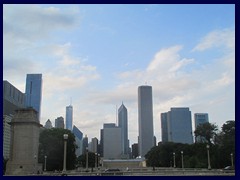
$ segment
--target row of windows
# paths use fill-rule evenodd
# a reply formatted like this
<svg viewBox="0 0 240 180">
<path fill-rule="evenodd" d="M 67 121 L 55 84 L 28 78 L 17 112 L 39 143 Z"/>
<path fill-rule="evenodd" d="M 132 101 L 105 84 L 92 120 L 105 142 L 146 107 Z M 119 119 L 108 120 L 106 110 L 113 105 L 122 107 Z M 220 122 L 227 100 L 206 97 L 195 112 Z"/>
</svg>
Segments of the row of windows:
<svg viewBox="0 0 240 180">
<path fill-rule="evenodd" d="M 9 88 L 9 97 L 11 97 L 15 100 L 21 104 L 25 103 L 23 102 L 24 100 L 24 94 L 23 94 L 14 87 L 10 85 Z"/>
</svg>

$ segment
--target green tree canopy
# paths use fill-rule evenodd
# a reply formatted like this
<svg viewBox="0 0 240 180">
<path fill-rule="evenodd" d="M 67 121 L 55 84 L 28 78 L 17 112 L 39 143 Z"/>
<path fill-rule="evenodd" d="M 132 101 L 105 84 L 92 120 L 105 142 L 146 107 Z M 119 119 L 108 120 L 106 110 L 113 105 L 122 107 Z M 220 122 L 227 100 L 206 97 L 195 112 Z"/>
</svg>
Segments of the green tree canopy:
<svg viewBox="0 0 240 180">
<path fill-rule="evenodd" d="M 68 133 L 67 148 L 66 169 L 74 169 L 75 167 L 76 156 L 75 153 L 76 146 L 75 141 L 75 137 L 73 133 L 69 130 L 57 128 L 53 128 L 51 129 L 47 129 L 43 130 L 40 134 L 39 143 L 39 154 L 38 159 L 39 157 L 39 162 L 44 164 L 45 158 L 43 157 L 47 156 L 47 170 L 62 170 L 63 168 L 63 160 L 64 144 L 63 135 Z"/>
<path fill-rule="evenodd" d="M 198 125 L 195 131 L 194 132 L 195 136 L 201 141 L 198 142 L 203 143 L 208 142 L 206 143 L 211 144 L 213 140 L 213 139 L 216 135 L 218 130 L 218 127 L 214 124 L 210 123 L 206 122 L 208 123 L 205 123 Z"/>
</svg>

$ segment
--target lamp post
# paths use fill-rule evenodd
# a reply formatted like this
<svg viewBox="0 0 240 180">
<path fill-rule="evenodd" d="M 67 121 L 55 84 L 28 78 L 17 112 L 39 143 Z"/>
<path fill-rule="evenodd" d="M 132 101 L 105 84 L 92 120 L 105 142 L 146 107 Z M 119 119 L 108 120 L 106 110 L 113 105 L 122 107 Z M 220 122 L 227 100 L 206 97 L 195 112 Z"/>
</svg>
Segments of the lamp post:
<svg viewBox="0 0 240 180">
<path fill-rule="evenodd" d="M 64 134 L 63 136 L 64 140 L 64 156 L 63 169 L 63 173 L 67 172 L 66 171 L 66 158 L 67 148 L 67 144 L 68 134 Z"/>
<path fill-rule="evenodd" d="M 86 147 L 86 171 L 88 171 L 88 147 Z"/>
<path fill-rule="evenodd" d="M 183 155 L 183 151 L 181 151 L 181 158 L 182 164 L 182 168 L 184 168 Z"/>
<path fill-rule="evenodd" d="M 173 156 L 174 166 L 173 165 L 174 169 L 176 167 L 175 160 L 175 152 L 173 152 Z"/>
<path fill-rule="evenodd" d="M 95 167 L 97 170 L 97 153 L 95 153 Z"/>
<path fill-rule="evenodd" d="M 36 161 L 37 157 L 35 153 L 34 158 L 34 175 L 36 172 L 36 167 L 37 169 L 36 165 L 37 165 Z"/>
<path fill-rule="evenodd" d="M 47 156 L 45 154 L 44 159 L 45 157 L 45 162 L 44 171 L 46 171 L 46 166 Z"/>
<path fill-rule="evenodd" d="M 207 144 L 206 148 L 207 148 L 208 162 L 208 168 L 210 171 L 211 167 L 210 162 L 210 157 L 209 150 L 210 146 Z"/>
<path fill-rule="evenodd" d="M 99 162 L 100 154 L 97 154 L 97 167 L 99 167 Z"/>
<path fill-rule="evenodd" d="M 230 154 L 231 158 L 231 165 L 233 168 L 233 153 Z"/>
</svg>

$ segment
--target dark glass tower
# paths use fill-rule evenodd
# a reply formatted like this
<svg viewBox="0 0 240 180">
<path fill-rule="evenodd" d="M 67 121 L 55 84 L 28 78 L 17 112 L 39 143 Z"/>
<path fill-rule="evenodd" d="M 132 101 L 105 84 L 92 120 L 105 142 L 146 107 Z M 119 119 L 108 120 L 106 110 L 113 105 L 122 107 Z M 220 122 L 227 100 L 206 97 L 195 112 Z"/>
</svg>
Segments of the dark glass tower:
<svg viewBox="0 0 240 180">
<path fill-rule="evenodd" d="M 41 108 L 42 90 L 42 74 L 27 74 L 26 80 L 25 97 L 25 103 L 26 107 L 31 107 L 37 111 L 38 115 L 38 121 L 40 121 Z"/>
</svg>

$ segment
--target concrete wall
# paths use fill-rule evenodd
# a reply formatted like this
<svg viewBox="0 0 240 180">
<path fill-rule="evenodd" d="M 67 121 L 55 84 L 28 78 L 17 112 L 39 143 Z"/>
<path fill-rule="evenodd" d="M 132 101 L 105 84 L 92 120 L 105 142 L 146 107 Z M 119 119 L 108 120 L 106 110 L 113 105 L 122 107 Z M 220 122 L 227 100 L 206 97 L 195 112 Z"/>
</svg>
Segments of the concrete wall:
<svg viewBox="0 0 240 180">
<path fill-rule="evenodd" d="M 39 135 L 40 125 L 37 118 L 37 112 L 33 109 L 21 109 L 17 111 L 17 113 L 13 118 L 11 124 L 12 141 L 11 142 L 11 152 L 10 159 L 7 164 L 6 174 L 13 175 L 23 175 L 28 174 L 37 173 L 38 170 L 41 170 L 41 165 L 38 164 L 38 153 L 39 139 Z"/>
</svg>

